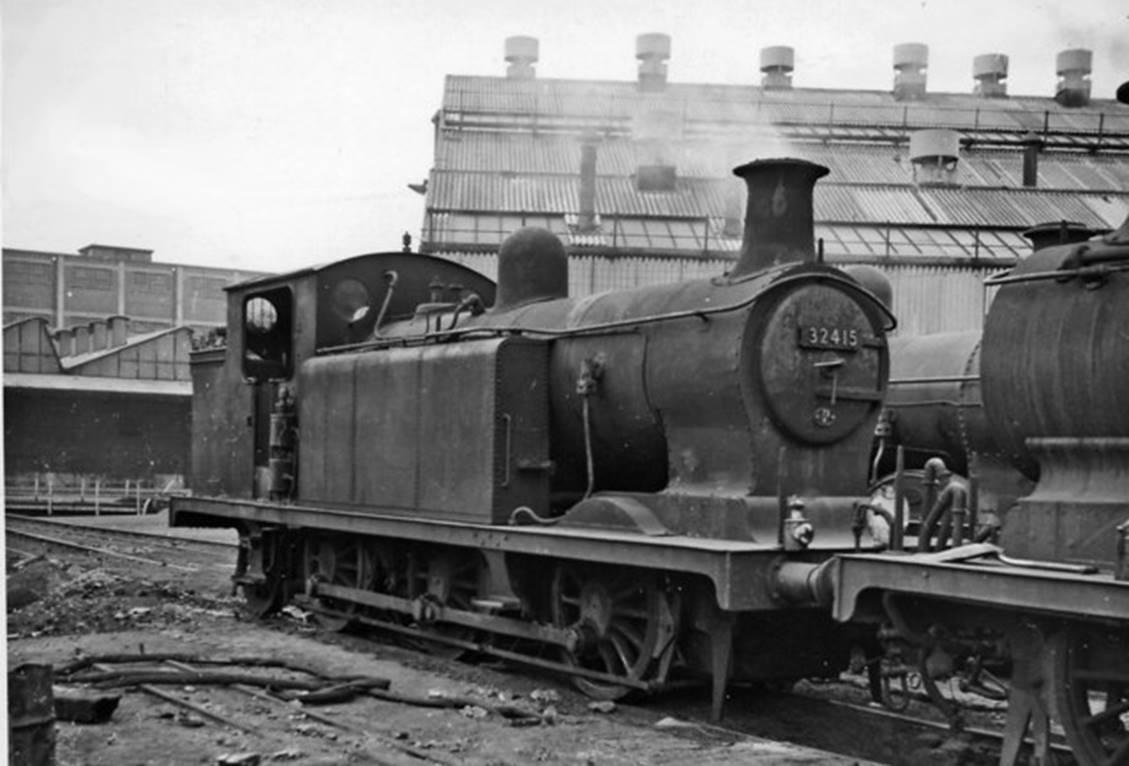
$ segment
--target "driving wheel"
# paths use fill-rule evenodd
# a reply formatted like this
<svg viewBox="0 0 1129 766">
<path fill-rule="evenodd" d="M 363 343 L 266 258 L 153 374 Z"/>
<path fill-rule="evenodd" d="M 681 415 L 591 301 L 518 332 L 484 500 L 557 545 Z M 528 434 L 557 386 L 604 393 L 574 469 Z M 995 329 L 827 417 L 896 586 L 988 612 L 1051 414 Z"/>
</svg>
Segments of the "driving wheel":
<svg viewBox="0 0 1129 766">
<path fill-rule="evenodd" d="M 1080 764 L 1129 764 L 1129 631 L 1098 627 L 1071 626 L 1053 639 L 1052 645 L 1054 701 L 1058 718 L 1064 729 L 1069 744 Z"/>
<path fill-rule="evenodd" d="M 664 597 L 653 576 L 633 570 L 562 564 L 555 569 L 551 593 L 552 619 L 556 627 L 573 629 L 579 638 L 576 649 L 565 652 L 564 661 L 575 667 L 630 681 L 656 681 L 667 666 L 656 657 L 663 625 Z M 573 676 L 573 683 L 588 696 L 602 700 L 620 699 L 637 688 L 634 684 L 618 684 L 612 677 L 605 680 Z"/>
</svg>

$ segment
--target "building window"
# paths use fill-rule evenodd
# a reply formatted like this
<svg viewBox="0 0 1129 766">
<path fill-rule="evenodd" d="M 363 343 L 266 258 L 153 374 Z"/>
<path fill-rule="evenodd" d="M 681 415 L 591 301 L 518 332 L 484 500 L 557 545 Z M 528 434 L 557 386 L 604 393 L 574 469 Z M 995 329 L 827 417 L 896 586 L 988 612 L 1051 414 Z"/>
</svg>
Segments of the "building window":
<svg viewBox="0 0 1129 766">
<path fill-rule="evenodd" d="M 76 266 L 70 269 L 70 275 L 69 284 L 75 288 L 103 291 L 113 290 L 115 286 L 115 274 L 114 270 Z"/>
</svg>

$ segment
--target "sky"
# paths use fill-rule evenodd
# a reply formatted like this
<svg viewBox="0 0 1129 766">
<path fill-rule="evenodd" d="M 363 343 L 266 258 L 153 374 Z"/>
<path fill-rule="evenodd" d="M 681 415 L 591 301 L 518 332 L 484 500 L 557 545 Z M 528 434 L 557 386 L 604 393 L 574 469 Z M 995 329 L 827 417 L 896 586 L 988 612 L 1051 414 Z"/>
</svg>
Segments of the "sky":
<svg viewBox="0 0 1129 766">
<path fill-rule="evenodd" d="M 407 187 L 426 178 L 433 159 L 433 124 L 447 74 L 504 75 L 503 46 L 507 35 L 532 35 L 540 40 L 538 78 L 636 79 L 635 36 L 650 31 L 672 35 L 669 81 L 759 85 L 759 49 L 786 44 L 795 48 L 795 87 L 891 89 L 893 45 L 918 41 L 929 45 L 929 90 L 970 93 L 972 58 L 983 52 L 1009 55 L 1009 94 L 1053 96 L 1056 52 L 1081 46 L 1094 50 L 1092 96 L 1107 99 L 1129 75 L 1129 4 L 1118 0 L 948 0 L 699 0 L 121 0 L 0 0 L 2 35 L 2 239 L 4 247 L 69 252 L 92 243 L 152 249 L 156 261 L 278 271 L 377 250 L 398 249 L 403 231 L 419 237 L 425 199 Z"/>
</svg>

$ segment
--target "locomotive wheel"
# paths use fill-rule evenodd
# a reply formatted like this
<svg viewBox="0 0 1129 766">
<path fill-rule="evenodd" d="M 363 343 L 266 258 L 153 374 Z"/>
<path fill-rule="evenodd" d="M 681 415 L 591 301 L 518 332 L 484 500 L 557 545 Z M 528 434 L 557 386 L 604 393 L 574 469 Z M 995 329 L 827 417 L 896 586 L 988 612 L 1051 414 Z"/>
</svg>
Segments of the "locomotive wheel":
<svg viewBox="0 0 1129 766">
<path fill-rule="evenodd" d="M 341 536 L 318 536 L 307 540 L 305 551 L 305 578 L 334 585 L 368 590 L 372 586 L 374 568 L 373 554 L 356 538 Z M 353 621 L 351 615 L 357 613 L 360 605 L 351 602 L 319 597 L 316 602 L 324 608 L 347 615 L 342 617 L 317 613 L 317 621 L 327 629 L 340 632 L 349 627 Z"/>
<path fill-rule="evenodd" d="M 261 619 L 277 611 L 282 606 L 284 599 L 283 532 L 272 530 L 264 531 L 256 528 L 249 530 L 241 530 L 235 577 L 246 604 L 247 611 L 255 618 Z M 239 582 L 246 575 L 263 578 L 261 582 Z"/>
<path fill-rule="evenodd" d="M 372 563 L 371 590 L 378 593 L 409 599 L 408 559 L 402 552 L 398 552 L 394 544 L 387 541 L 380 541 L 370 544 L 368 550 Z M 376 609 L 372 607 L 362 607 L 362 614 L 383 620 L 400 624 L 408 624 L 411 620 L 409 615 L 397 611 Z"/>
<path fill-rule="evenodd" d="M 474 629 L 435 621 L 429 610 L 435 606 L 445 606 L 473 612 L 472 600 L 478 595 L 481 559 L 476 553 L 459 551 L 444 551 L 436 553 L 427 552 L 411 557 L 408 568 L 409 597 L 418 601 L 422 609 L 417 621 L 422 628 L 439 635 L 466 641 L 474 641 L 479 635 Z M 467 649 L 438 641 L 424 641 L 422 648 L 430 654 L 450 659 L 458 659 L 466 653 Z"/>
<path fill-rule="evenodd" d="M 572 666 L 600 672 L 636 681 L 649 680 L 659 672 L 654 655 L 660 634 L 663 595 L 653 577 L 630 571 L 562 564 L 556 568 L 552 584 L 551 600 L 553 624 L 557 627 L 574 629 L 582 637 L 578 649 L 565 653 L 565 661 Z M 573 684 L 589 697 L 601 700 L 618 700 L 633 691 L 632 687 L 574 676 Z"/>
<path fill-rule="evenodd" d="M 1075 626 L 1064 631 L 1052 641 L 1054 703 L 1069 744 L 1080 764 L 1129 764 L 1129 633 Z"/>
</svg>

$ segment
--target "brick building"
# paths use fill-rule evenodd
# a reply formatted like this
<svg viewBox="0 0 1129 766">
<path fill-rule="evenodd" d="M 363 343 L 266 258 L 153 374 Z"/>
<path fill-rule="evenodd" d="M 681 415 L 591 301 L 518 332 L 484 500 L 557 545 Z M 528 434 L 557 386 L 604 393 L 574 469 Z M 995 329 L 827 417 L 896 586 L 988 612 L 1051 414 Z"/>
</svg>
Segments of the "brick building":
<svg viewBox="0 0 1129 766">
<path fill-rule="evenodd" d="M 132 332 L 144 332 L 178 326 L 187 326 L 201 329 L 222 326 L 226 318 L 225 286 L 262 274 L 257 272 L 154 262 L 150 250 L 91 244 L 73 254 L 4 248 L 2 262 L 4 325 L 27 318 L 43 317 L 55 330 L 83 325 L 115 315 L 130 317 Z"/>
</svg>

